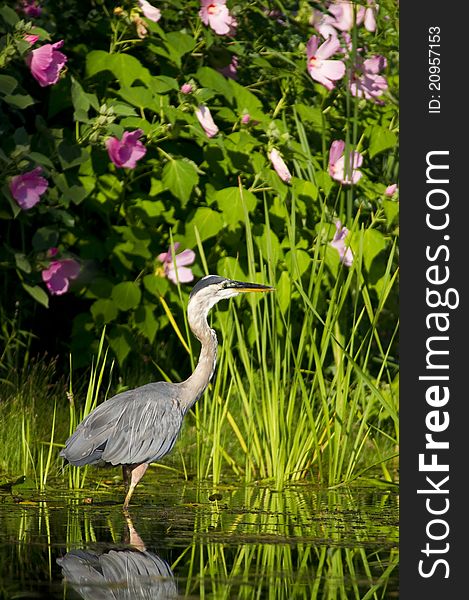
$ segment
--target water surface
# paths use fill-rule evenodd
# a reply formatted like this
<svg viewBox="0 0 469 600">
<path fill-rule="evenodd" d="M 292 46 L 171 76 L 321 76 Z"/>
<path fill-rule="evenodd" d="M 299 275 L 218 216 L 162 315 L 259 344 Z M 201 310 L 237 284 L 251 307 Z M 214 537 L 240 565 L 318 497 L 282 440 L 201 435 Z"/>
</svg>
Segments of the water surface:
<svg viewBox="0 0 469 600">
<path fill-rule="evenodd" d="M 369 487 L 342 488 L 332 491 L 298 483 L 279 492 L 265 483 L 243 487 L 232 484 L 217 487 L 215 491 L 210 483 L 186 482 L 167 476 L 156 478 L 149 473 L 136 491 L 128 515 L 122 513 L 123 489 L 121 484 L 111 479 L 97 490 L 84 490 L 74 493 L 51 489 L 44 494 L 20 486 L 0 493 L 0 596 L 4 598 L 119 599 L 201 598 L 215 600 L 229 598 L 255 599 L 374 598 L 398 598 L 398 496 L 393 489 Z"/>
</svg>

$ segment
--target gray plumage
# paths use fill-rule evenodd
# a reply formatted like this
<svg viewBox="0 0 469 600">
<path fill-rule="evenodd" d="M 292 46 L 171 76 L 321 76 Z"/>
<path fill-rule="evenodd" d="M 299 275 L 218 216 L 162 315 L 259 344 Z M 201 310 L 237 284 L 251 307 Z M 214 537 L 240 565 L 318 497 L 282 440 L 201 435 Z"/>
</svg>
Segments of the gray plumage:
<svg viewBox="0 0 469 600">
<path fill-rule="evenodd" d="M 154 553 L 129 549 L 112 549 L 103 553 L 79 550 L 72 550 L 56 562 L 61 566 L 64 579 L 86 600 L 128 600 L 143 599 L 154 600 L 159 599 L 164 600 L 177 597 L 177 589 L 173 574 L 168 564 Z"/>
<path fill-rule="evenodd" d="M 95 408 L 78 426 L 59 455 L 75 466 L 103 463 L 122 466 L 127 493 L 124 505 L 126 510 L 134 490 L 150 463 L 159 460 L 173 448 L 182 425 L 184 415 L 203 393 L 214 373 L 217 354 L 217 339 L 215 331 L 210 328 L 207 322 L 207 313 L 219 301 L 246 292 L 264 292 L 274 290 L 267 286 L 230 280 L 212 274 L 201 279 L 193 288 L 190 295 L 187 310 L 189 327 L 202 345 L 198 363 L 192 375 L 181 383 L 155 382 L 116 395 Z"/>
<path fill-rule="evenodd" d="M 149 463 L 157 461 L 172 449 L 182 424 L 184 413 L 178 398 L 178 385 L 162 382 L 145 384 L 138 388 L 121 393 L 102 403 L 83 420 L 74 433 L 66 442 L 66 447 L 60 454 L 76 467 L 90 464 L 109 463 L 113 465 Z"/>
</svg>

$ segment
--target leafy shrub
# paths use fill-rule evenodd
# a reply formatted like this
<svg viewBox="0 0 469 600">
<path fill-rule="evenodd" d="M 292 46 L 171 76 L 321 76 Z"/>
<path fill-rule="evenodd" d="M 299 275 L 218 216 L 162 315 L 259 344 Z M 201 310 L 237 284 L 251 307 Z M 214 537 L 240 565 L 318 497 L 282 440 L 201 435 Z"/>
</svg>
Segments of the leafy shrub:
<svg viewBox="0 0 469 600">
<path fill-rule="evenodd" d="M 7 315 L 20 306 L 23 327 L 40 335 L 59 338 L 74 354 L 73 365 L 87 365 L 105 324 L 109 344 L 121 366 L 133 355 L 137 361 L 155 360 L 167 372 L 180 349 L 165 305 L 179 307 L 173 316 L 181 327 L 188 290 L 184 282 L 209 272 L 240 279 L 252 276 L 277 287 L 279 332 L 287 309 L 300 325 L 308 308 L 294 283 L 301 279 L 306 287 L 317 260 L 324 264 L 322 285 L 314 304 L 319 313 L 330 301 L 337 277 L 346 267 L 347 246 L 362 259 L 359 276 L 376 307 L 390 269 L 395 270 L 398 203 L 393 189 L 397 176 L 397 2 L 381 2 L 374 32 L 366 20 L 337 33 L 340 48 L 330 58 L 320 58 L 321 30 L 333 17 L 324 3 L 292 2 L 227 2 L 231 31 L 223 35 L 201 20 L 199 0 L 158 2 L 162 17 L 156 21 L 145 17 L 143 3 L 45 1 L 0 6 L 0 138 L 1 304 Z M 317 79 L 322 60 L 342 62 L 344 75 L 326 86 Z M 393 339 L 397 293 L 394 288 L 380 323 L 384 338 Z M 343 310 L 340 326 L 344 334 L 356 326 L 354 317 Z M 342 152 L 329 164 L 331 144 L 343 141 Z M 353 16 L 375 9 L 370 5 L 350 5 Z M 25 6 L 41 5 L 41 14 L 29 18 Z M 33 53 L 46 46 L 46 69 Z M 186 364 L 183 359 L 171 376 L 181 376 Z M 368 93 L 365 82 L 374 83 L 376 95 Z M 184 262 L 177 253 L 192 250 Z M 317 35 L 316 51 L 307 41 Z M 249 310 L 241 316 L 249 324 Z"/>
</svg>

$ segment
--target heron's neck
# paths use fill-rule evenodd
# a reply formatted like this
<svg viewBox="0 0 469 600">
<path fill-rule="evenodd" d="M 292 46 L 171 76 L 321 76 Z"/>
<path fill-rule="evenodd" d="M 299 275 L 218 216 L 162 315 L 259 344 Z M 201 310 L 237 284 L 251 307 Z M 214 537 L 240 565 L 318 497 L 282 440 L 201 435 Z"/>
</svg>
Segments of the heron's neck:
<svg viewBox="0 0 469 600">
<path fill-rule="evenodd" d="M 185 412 L 191 408 L 204 392 L 214 373 L 216 364 L 218 343 L 215 331 L 209 327 L 205 314 L 194 317 L 189 311 L 189 324 L 192 331 L 197 338 L 201 343 L 201 350 L 197 366 L 191 376 L 180 384 L 182 389 L 181 406 Z"/>
</svg>

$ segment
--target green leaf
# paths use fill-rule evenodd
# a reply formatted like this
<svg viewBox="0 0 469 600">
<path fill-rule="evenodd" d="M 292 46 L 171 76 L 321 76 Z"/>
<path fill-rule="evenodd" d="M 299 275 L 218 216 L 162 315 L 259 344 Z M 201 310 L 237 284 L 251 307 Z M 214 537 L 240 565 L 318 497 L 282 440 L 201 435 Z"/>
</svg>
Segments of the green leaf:
<svg viewBox="0 0 469 600">
<path fill-rule="evenodd" d="M 149 82 L 147 84 L 152 91 L 157 94 L 163 94 L 168 92 L 172 90 L 178 90 L 179 88 L 178 84 L 176 79 L 167 76 L 161 75 L 155 77 Z"/>
<path fill-rule="evenodd" d="M 190 248 L 195 247 L 197 243 L 195 230 L 196 228 L 202 242 L 217 235 L 223 229 L 223 218 L 221 214 L 207 207 L 199 207 L 194 215 L 185 225 L 185 236 L 186 246 Z"/>
<path fill-rule="evenodd" d="M 306 181 L 295 177 L 292 180 L 292 187 L 299 197 L 304 196 L 305 200 L 310 202 L 316 200 L 318 196 L 318 190 L 316 186 L 310 181 Z"/>
<path fill-rule="evenodd" d="M 131 86 L 134 81 L 140 80 L 144 83 L 149 82 L 152 76 L 148 70 L 133 56 L 126 54 L 110 54 L 101 50 L 93 50 L 86 56 L 86 74 L 89 78 L 103 71 L 110 71 L 120 83 L 122 87 Z"/>
<path fill-rule="evenodd" d="M 66 140 L 62 140 L 58 145 L 57 150 L 61 164 L 64 169 L 68 169 L 79 165 L 85 162 L 89 159 L 88 151 L 77 144 L 70 143 Z"/>
<path fill-rule="evenodd" d="M 148 339 L 150 343 L 153 343 L 156 333 L 158 329 L 158 322 L 155 317 L 155 305 L 143 305 L 139 306 L 135 313 L 135 325 L 143 334 Z"/>
<path fill-rule="evenodd" d="M 115 325 L 109 332 L 108 337 L 110 346 L 114 352 L 120 365 L 122 365 L 129 353 L 132 347 L 132 337 L 129 329 L 127 326 L 119 325 Z"/>
<path fill-rule="evenodd" d="M 32 238 L 32 243 L 34 250 L 39 251 L 46 250 L 57 245 L 58 237 L 59 236 L 58 232 L 55 228 L 49 227 L 42 227 L 37 229 Z"/>
<path fill-rule="evenodd" d="M 231 256 L 220 258 L 220 260 L 217 263 L 217 273 L 222 276 L 232 279 L 241 281 L 246 280 L 246 273 L 241 269 L 240 263 L 238 259 Z"/>
<path fill-rule="evenodd" d="M 191 36 L 185 33 L 181 32 L 170 32 L 166 34 L 166 41 L 170 47 L 172 53 L 179 58 L 190 52 L 195 48 L 196 44 L 195 39 Z"/>
<path fill-rule="evenodd" d="M 7 95 L 11 94 L 16 88 L 18 84 L 17 80 L 13 77 L 6 75 L 0 74 L 0 93 L 3 95 Z"/>
<path fill-rule="evenodd" d="M 380 252 L 384 250 L 386 246 L 386 242 L 384 237 L 382 233 L 376 229 L 368 229 L 364 232 L 363 243 L 363 255 L 365 267 L 369 271 L 371 267 L 372 263 L 374 259 Z"/>
<path fill-rule="evenodd" d="M 193 189 L 198 182 L 199 178 L 195 165 L 190 161 L 183 159 L 175 159 L 168 162 L 163 169 L 162 178 L 163 183 L 172 193 L 176 197 L 180 200 L 183 206 L 187 203 Z"/>
<path fill-rule="evenodd" d="M 135 86 L 133 87 L 123 87 L 119 90 L 119 94 L 124 100 L 130 104 L 139 108 L 151 108 L 154 101 L 154 97 L 152 91 L 146 87 L 142 86 Z M 134 114 L 133 110 L 130 114 Z"/>
<path fill-rule="evenodd" d="M 125 311 L 136 308 L 139 304 L 141 299 L 141 291 L 138 285 L 134 282 L 121 282 L 114 286 L 111 294 L 111 298 L 120 310 Z"/>
<path fill-rule="evenodd" d="M 383 200 L 383 207 L 386 217 L 388 225 L 391 225 L 394 220 L 399 213 L 399 202 L 391 200 Z"/>
<path fill-rule="evenodd" d="M 158 298 L 163 295 L 167 291 L 168 285 L 167 279 L 152 274 L 150 275 L 146 275 L 143 279 L 143 283 L 146 290 L 150 293 Z"/>
<path fill-rule="evenodd" d="M 30 263 L 26 257 L 23 253 L 15 253 L 15 262 L 17 267 L 21 270 L 26 273 L 30 273 L 32 269 Z"/>
<path fill-rule="evenodd" d="M 239 84 L 232 79 L 229 79 L 229 83 L 233 91 L 234 97 L 235 98 L 239 114 L 248 113 L 251 117 L 253 119 L 261 121 L 265 118 L 263 111 L 262 103 L 257 96 L 256 96 L 245 87 Z"/>
<path fill-rule="evenodd" d="M 23 95 L 18 94 L 14 95 L 8 94 L 3 97 L 3 100 L 12 106 L 22 109 L 26 108 L 31 105 L 35 103 L 35 101 L 31 96 L 27 94 Z"/>
<path fill-rule="evenodd" d="M 44 289 L 37 285 L 35 286 L 31 286 L 23 282 L 22 283 L 23 288 L 38 302 L 47 308 L 49 307 L 49 298 L 47 294 Z"/>
<path fill-rule="evenodd" d="M 310 256 L 306 251 L 297 248 L 292 252 L 288 251 L 285 256 L 285 263 L 294 280 L 303 275 L 311 265 L 312 260 Z"/>
<path fill-rule="evenodd" d="M 383 127 L 375 125 L 371 128 L 370 135 L 370 141 L 369 150 L 370 158 L 372 158 L 377 154 L 383 151 L 396 146 L 397 142 L 397 138 L 396 134 L 389 130 Z"/>
<path fill-rule="evenodd" d="M 118 314 L 118 310 L 115 302 L 109 299 L 97 299 L 92 305 L 90 309 L 92 315 L 95 321 L 99 325 L 106 324 L 116 319 Z"/>
<path fill-rule="evenodd" d="M 200 67 L 194 77 L 199 81 L 202 86 L 212 89 L 224 96 L 230 103 L 233 99 L 233 91 L 227 79 L 222 75 L 220 73 L 209 67 Z"/>
<path fill-rule="evenodd" d="M 82 87 L 76 80 L 74 77 L 71 77 L 71 93 L 72 101 L 74 108 L 74 118 L 79 121 L 86 122 L 88 115 L 88 111 L 90 107 L 90 102 L 87 96 Z"/>
<path fill-rule="evenodd" d="M 215 199 L 223 215 L 225 223 L 231 228 L 236 228 L 237 224 L 245 221 L 246 211 L 250 212 L 254 210 L 257 204 L 257 199 L 255 195 L 247 190 L 241 190 L 237 187 L 230 187 L 215 192 Z"/>
<path fill-rule="evenodd" d="M 281 312 L 285 315 L 291 303 L 291 280 L 288 272 L 284 271 L 281 274 L 276 286 L 276 294 Z"/>
<path fill-rule="evenodd" d="M 1 6 L 0 9 L 0 16 L 8 25 L 12 27 L 15 26 L 19 19 L 17 13 L 12 9 L 7 6 Z"/>
<path fill-rule="evenodd" d="M 309 106 L 302 104 L 296 104 L 295 107 L 302 121 L 305 121 L 311 124 L 312 128 L 317 131 L 322 132 L 327 129 L 327 121 L 323 115 L 321 108 Z"/>
<path fill-rule="evenodd" d="M 43 154 L 38 152 L 33 151 L 29 153 L 29 155 L 30 159 L 36 163 L 43 166 L 47 167 L 54 170 L 54 166 L 52 162 L 48 157 Z"/>
</svg>

